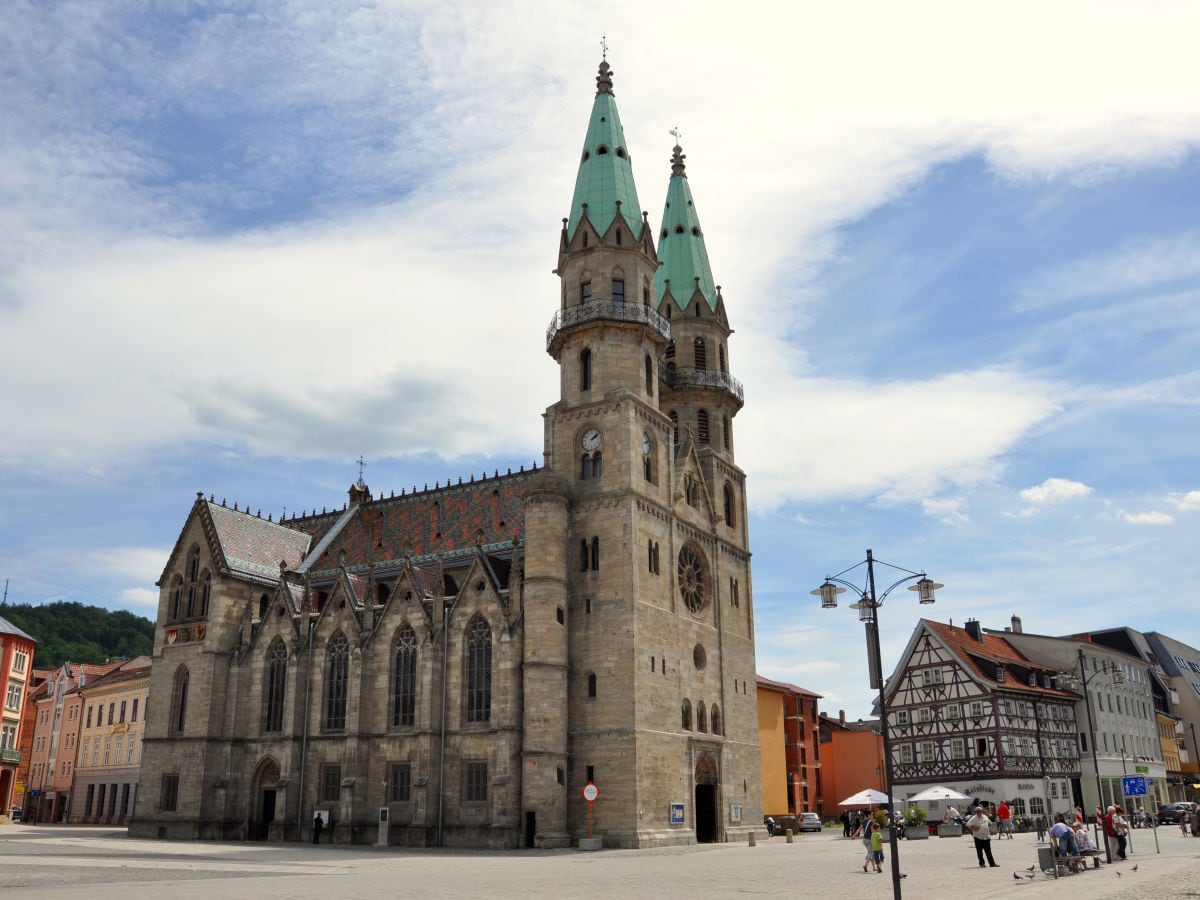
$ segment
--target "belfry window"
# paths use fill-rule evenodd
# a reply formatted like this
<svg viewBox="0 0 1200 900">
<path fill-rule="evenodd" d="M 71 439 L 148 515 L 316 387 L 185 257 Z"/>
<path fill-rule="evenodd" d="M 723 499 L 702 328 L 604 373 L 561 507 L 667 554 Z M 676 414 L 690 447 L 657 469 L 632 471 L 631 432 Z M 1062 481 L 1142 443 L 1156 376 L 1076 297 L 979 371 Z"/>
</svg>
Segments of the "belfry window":
<svg viewBox="0 0 1200 900">
<path fill-rule="evenodd" d="M 728 483 L 726 483 L 723 490 L 724 512 L 724 516 L 725 524 L 730 527 L 734 527 L 736 519 L 735 508 L 735 500 L 732 486 Z"/>
<path fill-rule="evenodd" d="M 585 348 L 580 354 L 579 359 L 579 383 L 581 391 L 590 391 L 592 384 L 592 355 L 590 349 Z"/>
<path fill-rule="evenodd" d="M 590 281 L 588 282 L 583 282 L 580 287 L 581 295 L 581 305 L 589 303 L 592 298 L 592 287 Z"/>
<path fill-rule="evenodd" d="M 679 435 L 678 416 L 676 411 L 673 410 L 669 412 L 669 417 L 671 420 L 673 428 L 673 443 L 676 448 L 678 448 L 679 442 Z"/>
<path fill-rule="evenodd" d="M 727 372 L 725 354 L 725 350 L 723 346 L 718 346 L 719 358 L 719 370 L 723 373 Z"/>
<path fill-rule="evenodd" d="M 592 571 L 598 571 L 600 560 L 600 544 L 598 536 L 593 536 L 591 544 L 591 555 L 590 564 Z"/>
<path fill-rule="evenodd" d="M 614 304 L 623 304 L 625 300 L 625 285 L 623 280 L 617 279 L 612 280 L 612 300 Z"/>
<path fill-rule="evenodd" d="M 706 343 L 703 339 L 698 337 L 694 341 L 694 364 L 696 369 L 707 369 Z"/>
<path fill-rule="evenodd" d="M 602 474 L 602 451 L 598 450 L 592 453 L 583 453 L 581 457 L 581 479 L 585 480 L 590 479 L 599 479 Z"/>
<path fill-rule="evenodd" d="M 701 444 L 708 444 L 710 432 L 709 425 L 709 416 L 706 410 L 700 409 L 697 414 L 697 433 L 698 439 Z"/>
<path fill-rule="evenodd" d="M 645 380 L 645 389 L 648 396 L 653 397 L 653 362 L 650 355 L 646 353 L 644 362 Z"/>
<path fill-rule="evenodd" d="M 189 687 L 189 673 L 186 667 L 180 667 L 176 673 L 173 689 L 171 723 L 175 734 L 183 734 L 186 724 Z"/>
<path fill-rule="evenodd" d="M 722 441 L 724 449 L 728 452 L 731 448 L 731 425 L 728 415 L 723 415 L 722 420 Z"/>
</svg>

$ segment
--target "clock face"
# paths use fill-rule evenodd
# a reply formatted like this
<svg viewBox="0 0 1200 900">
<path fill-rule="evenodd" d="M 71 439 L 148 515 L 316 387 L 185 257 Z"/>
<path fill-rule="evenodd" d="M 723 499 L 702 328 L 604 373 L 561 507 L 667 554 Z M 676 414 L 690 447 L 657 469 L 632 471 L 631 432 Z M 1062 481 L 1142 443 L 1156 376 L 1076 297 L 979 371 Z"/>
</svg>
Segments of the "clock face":
<svg viewBox="0 0 1200 900">
<path fill-rule="evenodd" d="M 584 433 L 581 441 L 583 449 L 590 452 L 596 450 L 601 445 L 601 432 L 597 429 L 591 428 Z"/>
<path fill-rule="evenodd" d="M 652 443 L 648 434 L 644 433 L 643 436 L 643 442 L 642 447 L 644 455 L 649 456 L 652 449 Z"/>
</svg>

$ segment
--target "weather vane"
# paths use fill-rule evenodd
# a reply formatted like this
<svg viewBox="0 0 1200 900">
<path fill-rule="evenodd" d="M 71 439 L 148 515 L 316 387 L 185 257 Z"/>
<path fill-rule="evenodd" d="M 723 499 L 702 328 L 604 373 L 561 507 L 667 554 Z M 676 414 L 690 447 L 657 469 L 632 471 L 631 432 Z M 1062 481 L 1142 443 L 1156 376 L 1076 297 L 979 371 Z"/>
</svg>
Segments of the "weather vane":
<svg viewBox="0 0 1200 900">
<path fill-rule="evenodd" d="M 364 486 L 364 476 L 365 460 L 361 454 L 357 461 L 359 469 L 358 486 Z"/>
<path fill-rule="evenodd" d="M 602 48 L 602 59 L 606 61 L 607 49 L 606 34 L 602 34 L 601 46 Z"/>
</svg>

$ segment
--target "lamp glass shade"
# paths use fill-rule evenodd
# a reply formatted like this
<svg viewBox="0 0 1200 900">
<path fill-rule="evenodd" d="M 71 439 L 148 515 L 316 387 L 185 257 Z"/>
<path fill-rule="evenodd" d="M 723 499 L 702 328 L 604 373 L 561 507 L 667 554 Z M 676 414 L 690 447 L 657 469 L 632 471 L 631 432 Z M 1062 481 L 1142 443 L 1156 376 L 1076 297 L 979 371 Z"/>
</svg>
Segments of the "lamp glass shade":
<svg viewBox="0 0 1200 900">
<path fill-rule="evenodd" d="M 811 592 L 814 595 L 820 596 L 821 600 L 821 607 L 825 609 L 837 608 L 837 595 L 846 591 L 829 581 L 825 581 L 818 589 Z"/>
<path fill-rule="evenodd" d="M 918 593 L 919 603 L 923 605 L 933 604 L 935 601 L 935 591 L 945 586 L 942 584 L 936 583 L 927 577 L 924 577 L 914 585 L 911 586 L 907 589 Z"/>
</svg>

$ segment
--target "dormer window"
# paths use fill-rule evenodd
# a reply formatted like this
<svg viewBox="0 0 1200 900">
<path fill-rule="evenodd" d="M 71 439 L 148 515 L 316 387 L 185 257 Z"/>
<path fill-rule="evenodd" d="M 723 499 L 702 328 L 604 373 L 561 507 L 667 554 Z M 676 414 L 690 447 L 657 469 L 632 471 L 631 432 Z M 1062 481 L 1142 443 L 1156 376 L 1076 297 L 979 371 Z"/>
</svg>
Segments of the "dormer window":
<svg viewBox="0 0 1200 900">
<path fill-rule="evenodd" d="M 608 147 L 602 145 L 597 148 L 597 155 L 608 155 Z"/>
</svg>

